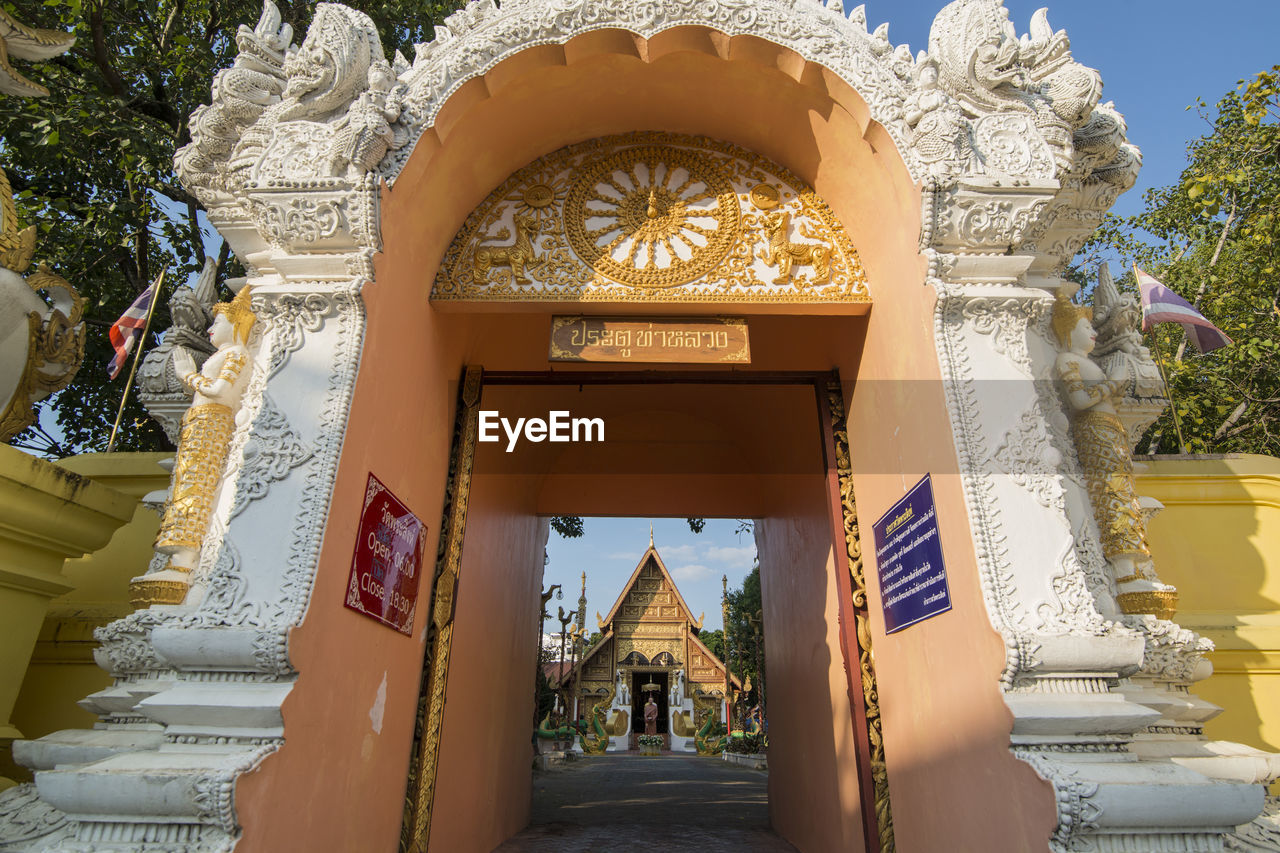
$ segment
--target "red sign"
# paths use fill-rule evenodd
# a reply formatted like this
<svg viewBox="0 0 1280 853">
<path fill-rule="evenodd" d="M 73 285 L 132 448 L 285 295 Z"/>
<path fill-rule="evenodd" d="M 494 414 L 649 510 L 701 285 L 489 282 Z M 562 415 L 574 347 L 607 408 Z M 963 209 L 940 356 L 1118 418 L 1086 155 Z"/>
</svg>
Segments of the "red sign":
<svg viewBox="0 0 1280 853">
<path fill-rule="evenodd" d="M 370 472 L 353 559 L 345 606 L 372 618 L 407 635 L 411 634 L 427 533 L 427 527 Z"/>
</svg>

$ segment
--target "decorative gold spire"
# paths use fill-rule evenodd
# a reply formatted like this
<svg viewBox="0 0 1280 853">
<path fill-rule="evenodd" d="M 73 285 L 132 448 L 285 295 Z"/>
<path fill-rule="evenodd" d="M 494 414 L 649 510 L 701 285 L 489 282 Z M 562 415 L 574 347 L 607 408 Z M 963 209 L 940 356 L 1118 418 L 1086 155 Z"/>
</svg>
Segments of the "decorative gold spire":
<svg viewBox="0 0 1280 853">
<path fill-rule="evenodd" d="M 649 547 L 654 549 L 654 527 L 651 522 L 650 529 L 650 538 Z"/>
</svg>

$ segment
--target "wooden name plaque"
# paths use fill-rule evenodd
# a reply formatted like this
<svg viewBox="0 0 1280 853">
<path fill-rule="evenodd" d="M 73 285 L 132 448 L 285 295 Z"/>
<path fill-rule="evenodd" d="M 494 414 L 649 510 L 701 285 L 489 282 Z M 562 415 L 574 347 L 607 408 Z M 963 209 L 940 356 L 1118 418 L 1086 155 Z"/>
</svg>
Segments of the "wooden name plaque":
<svg viewBox="0 0 1280 853">
<path fill-rule="evenodd" d="M 750 363 L 750 354 L 746 319 L 710 318 L 615 318 L 572 316 L 553 316 L 548 360 L 566 362 L 698 363 Z"/>
</svg>

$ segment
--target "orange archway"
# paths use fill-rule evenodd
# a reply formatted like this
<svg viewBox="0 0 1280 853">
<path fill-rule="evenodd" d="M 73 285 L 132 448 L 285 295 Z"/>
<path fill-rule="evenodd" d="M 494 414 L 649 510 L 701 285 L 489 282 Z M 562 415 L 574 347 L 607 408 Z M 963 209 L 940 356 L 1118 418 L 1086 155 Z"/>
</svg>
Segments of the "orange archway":
<svg viewBox="0 0 1280 853">
<path fill-rule="evenodd" d="M 871 518 L 896 500 L 907 477 L 958 470 L 933 338 L 934 291 L 924 285 L 925 263 L 918 251 L 920 195 L 887 133 L 873 121 L 863 100 L 832 72 L 763 39 L 683 26 L 648 39 L 607 29 L 524 50 L 455 90 L 380 203 L 382 248 L 373 282 L 365 288 L 366 334 L 313 595 L 318 602 L 342 596 L 366 472 L 396 472 L 391 487 L 426 520 L 441 518 L 458 377 L 464 364 L 495 372 L 546 371 L 547 305 L 432 306 L 427 295 L 442 255 L 467 214 L 509 174 L 540 155 L 584 139 L 636 130 L 699 134 L 735 143 L 769 157 L 808 182 L 831 206 L 861 254 L 876 303 L 870 320 L 808 309 L 802 314 L 744 306 L 731 309 L 751 316 L 753 371 L 841 371 L 856 491 Z M 935 476 L 939 509 L 955 521 L 943 534 L 957 611 L 877 648 L 888 769 L 902 849 L 991 848 L 1040 844 L 1056 820 L 1049 788 L 1007 751 L 1011 721 L 995 680 L 1005 658 L 1001 640 L 981 614 L 984 608 L 958 474 Z M 389 848 L 399 828 L 426 624 L 409 644 L 344 610 L 314 609 L 290 638 L 290 655 L 302 674 L 285 704 L 286 746 L 236 786 L 247 849 L 273 849 L 301 843 Z M 475 631 L 480 610 L 502 614 L 496 646 L 530 651 L 486 659 L 488 685 L 515 681 L 531 654 L 545 512 L 584 511 L 580 491 L 554 495 L 560 483 L 506 482 L 498 474 L 470 497 L 464 568 L 473 580 L 458 587 L 458 632 Z M 453 784 L 430 837 L 433 849 L 488 849 L 523 825 L 528 763 L 510 748 L 526 738 L 523 713 L 512 713 L 478 764 L 465 746 L 490 729 L 464 729 L 453 723 L 495 696 L 460 684 L 445 717 L 439 773 Z M 835 748 L 824 793 L 829 820 L 806 821 L 803 786 L 774 810 L 776 825 L 807 848 L 861 845 L 852 827 L 867 819 L 838 756 Z M 816 566 L 836 567 L 820 491 L 764 514 L 780 522 L 762 546 L 776 555 L 807 552 Z M 683 501 L 641 501 L 590 511 L 753 514 L 738 495 L 710 513 L 717 492 L 703 486 Z M 825 622 L 826 696 L 845 683 L 839 638 Z M 846 711 L 830 714 L 831 738 L 852 738 Z M 301 830 L 278 815 L 303 810 L 312 816 Z M 481 798 L 497 791 L 502 819 L 495 819 Z M 1018 803 L 994 819 L 981 803 Z M 909 668 L 921 659 L 932 662 L 927 682 Z M 732 405 L 730 397 L 703 396 L 698 405 Z M 341 672 L 342 691 L 332 692 L 327 673 Z M 344 768 L 338 777 L 321 773 L 324 760 Z M 783 426 L 789 416 L 775 411 L 767 416 Z M 521 684 L 508 698 L 531 695 Z M 803 594 L 792 605 L 813 608 Z"/>
</svg>

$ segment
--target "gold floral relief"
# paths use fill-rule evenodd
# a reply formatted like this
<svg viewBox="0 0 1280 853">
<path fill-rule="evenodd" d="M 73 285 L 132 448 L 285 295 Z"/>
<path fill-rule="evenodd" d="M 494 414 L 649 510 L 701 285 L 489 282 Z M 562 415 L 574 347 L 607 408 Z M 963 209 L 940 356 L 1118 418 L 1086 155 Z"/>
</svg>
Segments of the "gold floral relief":
<svg viewBox="0 0 1280 853">
<path fill-rule="evenodd" d="M 447 251 L 430 297 L 436 301 L 597 302 L 760 302 L 764 303 L 871 302 L 860 257 L 829 207 L 806 185 L 784 169 L 745 149 L 708 138 L 653 132 L 641 132 L 597 139 L 563 148 L 529 164 L 506 180 L 469 216 Z"/>
<path fill-rule="evenodd" d="M 424 661 L 399 847 L 400 853 L 425 853 L 429 836 L 439 754 L 453 630 L 453 604 L 460 568 L 475 450 L 482 371 L 480 367 L 467 367 L 464 373 L 459 394 L 449 466 L 449 471 L 434 573 L 431 619 L 428 629 L 428 650 Z"/>
<path fill-rule="evenodd" d="M 827 400 L 833 435 L 837 473 L 845 535 L 847 563 L 851 578 L 851 593 L 859 658 L 859 671 L 865 709 L 865 723 L 868 741 L 878 835 L 881 853 L 892 853 L 896 848 L 891 802 L 873 651 L 864 562 L 862 558 L 859 526 L 853 491 L 851 461 L 841 386 L 837 380 L 827 385 Z"/>
</svg>

